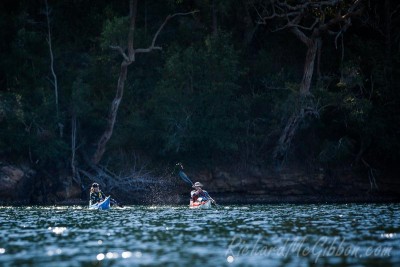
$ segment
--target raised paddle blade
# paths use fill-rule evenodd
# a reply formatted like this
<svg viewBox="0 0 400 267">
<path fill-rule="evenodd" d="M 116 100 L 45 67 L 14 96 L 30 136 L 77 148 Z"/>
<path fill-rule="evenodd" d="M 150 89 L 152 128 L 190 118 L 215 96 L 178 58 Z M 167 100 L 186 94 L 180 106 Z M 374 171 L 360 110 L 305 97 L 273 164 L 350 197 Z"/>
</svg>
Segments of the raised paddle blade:
<svg viewBox="0 0 400 267">
<path fill-rule="evenodd" d="M 193 185 L 193 183 L 185 173 L 181 170 L 180 170 L 178 174 L 181 179 L 187 183 L 191 185 Z"/>
</svg>

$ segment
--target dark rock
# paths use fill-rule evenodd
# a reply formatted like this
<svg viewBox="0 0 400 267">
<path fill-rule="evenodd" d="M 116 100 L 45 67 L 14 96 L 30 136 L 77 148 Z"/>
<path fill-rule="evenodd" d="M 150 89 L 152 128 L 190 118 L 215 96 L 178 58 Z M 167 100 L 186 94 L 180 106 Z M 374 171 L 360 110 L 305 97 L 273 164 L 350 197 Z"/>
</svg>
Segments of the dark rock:
<svg viewBox="0 0 400 267">
<path fill-rule="evenodd" d="M 30 198 L 33 191 L 33 185 L 34 177 L 36 173 L 35 171 L 26 166 L 2 165 L 4 166 L 0 166 L 0 201 L 5 203 L 9 202 L 16 203 L 29 203 Z"/>
</svg>

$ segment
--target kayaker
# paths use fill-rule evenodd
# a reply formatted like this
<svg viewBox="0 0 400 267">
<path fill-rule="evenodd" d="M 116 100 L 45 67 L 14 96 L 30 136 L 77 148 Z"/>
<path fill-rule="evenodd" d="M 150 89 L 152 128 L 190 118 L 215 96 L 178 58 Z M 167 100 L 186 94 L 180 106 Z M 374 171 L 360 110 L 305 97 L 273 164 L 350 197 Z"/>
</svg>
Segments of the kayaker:
<svg viewBox="0 0 400 267">
<path fill-rule="evenodd" d="M 216 202 L 209 196 L 208 192 L 202 189 L 203 185 L 199 182 L 195 182 L 192 187 L 195 189 L 191 191 L 191 200 L 194 202 L 199 202 L 209 200 L 211 200 L 213 204 L 214 203 Z"/>
<path fill-rule="evenodd" d="M 93 183 L 91 188 L 90 191 L 90 205 L 92 205 L 102 201 L 106 198 L 106 196 L 99 188 L 99 184 L 97 183 Z"/>
</svg>

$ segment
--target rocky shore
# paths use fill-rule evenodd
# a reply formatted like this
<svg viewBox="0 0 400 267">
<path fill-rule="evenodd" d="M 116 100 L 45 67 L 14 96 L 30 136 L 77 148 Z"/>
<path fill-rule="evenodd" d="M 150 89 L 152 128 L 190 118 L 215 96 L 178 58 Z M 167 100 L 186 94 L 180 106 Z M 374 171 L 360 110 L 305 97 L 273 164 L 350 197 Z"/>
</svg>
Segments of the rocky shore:
<svg viewBox="0 0 400 267">
<path fill-rule="evenodd" d="M 373 185 L 367 176 L 357 175 L 347 170 L 327 171 L 323 169 L 313 170 L 302 170 L 301 168 L 292 166 L 276 171 L 254 168 L 246 171 L 242 171 L 229 167 L 217 167 L 211 170 L 197 170 L 186 173 L 195 181 L 200 181 L 204 184 L 204 188 L 221 204 L 252 204 L 275 203 L 339 203 L 362 202 L 400 202 L 400 184 L 394 177 L 381 177 L 377 182 L 377 187 Z M 83 191 L 80 185 L 75 184 L 69 176 L 65 175 L 56 179 L 45 178 L 27 165 L 18 165 L 0 164 L 0 205 L 86 205 L 88 196 L 87 188 Z M 190 186 L 177 178 L 168 188 L 152 188 L 146 192 L 134 192 L 129 196 L 122 197 L 118 191 L 107 192 L 126 204 L 188 204 Z"/>
</svg>

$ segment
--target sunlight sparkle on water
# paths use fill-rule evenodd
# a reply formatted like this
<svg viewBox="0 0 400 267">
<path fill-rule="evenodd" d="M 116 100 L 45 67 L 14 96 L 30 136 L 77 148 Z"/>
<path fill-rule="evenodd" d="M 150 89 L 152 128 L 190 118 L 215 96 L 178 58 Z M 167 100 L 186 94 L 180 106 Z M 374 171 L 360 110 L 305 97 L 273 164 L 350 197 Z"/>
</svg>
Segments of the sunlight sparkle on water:
<svg viewBox="0 0 400 267">
<path fill-rule="evenodd" d="M 228 256 L 227 258 L 227 262 L 230 263 L 232 263 L 234 261 L 234 257 L 232 256 Z"/>
<path fill-rule="evenodd" d="M 132 253 L 128 251 L 124 251 L 126 252 L 122 252 L 121 257 L 125 259 L 128 258 L 130 258 L 132 255 Z"/>
<path fill-rule="evenodd" d="M 106 254 L 106 258 L 109 259 L 113 259 L 114 257 L 114 259 L 119 257 L 118 253 L 114 252 L 109 252 Z"/>
<path fill-rule="evenodd" d="M 4 248 L 0 248 L 0 254 L 4 254 L 5 253 L 5 249 Z"/>
<path fill-rule="evenodd" d="M 106 256 L 102 253 L 98 254 L 96 258 L 97 258 L 98 261 L 100 261 L 104 259 L 105 257 Z"/>
<path fill-rule="evenodd" d="M 385 234 L 381 234 L 381 237 L 387 238 L 391 238 L 396 237 L 396 233 L 383 233 Z"/>
<path fill-rule="evenodd" d="M 58 235 L 62 234 L 68 229 L 65 227 L 53 227 L 55 228 L 50 227 L 47 229 Z"/>
<path fill-rule="evenodd" d="M 58 255 L 62 253 L 62 250 L 58 248 L 59 249 L 53 250 L 51 250 L 47 251 L 47 255 L 49 256 Z"/>
</svg>

